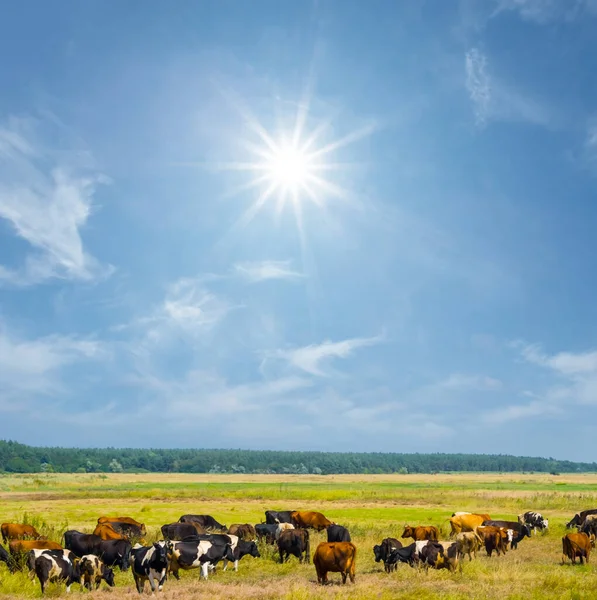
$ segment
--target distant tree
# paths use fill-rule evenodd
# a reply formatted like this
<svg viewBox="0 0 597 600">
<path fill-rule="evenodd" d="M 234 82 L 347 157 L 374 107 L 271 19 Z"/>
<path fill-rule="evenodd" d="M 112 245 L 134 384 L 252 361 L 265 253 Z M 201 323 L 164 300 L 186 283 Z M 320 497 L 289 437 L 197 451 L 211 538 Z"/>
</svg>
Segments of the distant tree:
<svg viewBox="0 0 597 600">
<path fill-rule="evenodd" d="M 123 467 L 121 463 L 117 460 L 114 458 L 110 461 L 109 465 L 109 469 L 110 471 L 115 473 L 119 473 L 123 472 Z"/>
</svg>

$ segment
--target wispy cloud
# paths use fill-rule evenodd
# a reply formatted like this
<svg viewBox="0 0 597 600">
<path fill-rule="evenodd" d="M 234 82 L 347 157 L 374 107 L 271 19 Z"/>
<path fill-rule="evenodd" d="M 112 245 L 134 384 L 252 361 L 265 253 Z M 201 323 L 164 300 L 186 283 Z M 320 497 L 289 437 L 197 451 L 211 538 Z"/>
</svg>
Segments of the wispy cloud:
<svg viewBox="0 0 597 600">
<path fill-rule="evenodd" d="M 290 261 L 282 261 L 266 260 L 257 262 L 247 262 L 239 263 L 234 266 L 235 273 L 244 279 L 251 283 L 255 283 L 273 279 L 299 280 L 305 276 L 303 274 L 292 269 Z"/>
<path fill-rule="evenodd" d="M 491 98 L 490 78 L 487 72 L 487 58 L 481 51 L 476 48 L 472 48 L 465 54 L 466 87 L 474 107 L 475 121 L 479 126 L 485 124 L 488 115 Z"/>
<path fill-rule="evenodd" d="M 517 405 L 509 405 L 484 413 L 481 418 L 483 422 L 491 424 L 502 424 L 513 421 L 522 420 L 532 417 L 536 417 L 548 415 L 555 415 L 561 412 L 559 407 L 542 401 L 533 401 L 527 404 Z"/>
<path fill-rule="evenodd" d="M 497 5 L 491 17 L 494 17 L 505 12 L 517 12 L 523 20 L 535 23 L 541 25 L 560 20 L 569 21 L 584 15 L 597 13 L 597 3 L 593 0 L 576 0 L 569 2 L 562 0 L 497 0 Z"/>
<path fill-rule="evenodd" d="M 97 260 L 85 251 L 80 232 L 88 220 L 93 208 L 93 198 L 97 185 L 108 182 L 106 178 L 96 172 L 84 175 L 61 154 L 59 158 L 35 138 L 35 121 L 12 118 L 0 125 L 0 217 L 9 221 L 16 235 L 28 242 L 36 250 L 25 257 L 24 265 L 17 268 L 1 267 L 0 280 L 12 284 L 29 285 L 50 278 L 78 279 L 87 280 L 106 275 L 111 271 L 111 267 L 102 267 Z"/>
<path fill-rule="evenodd" d="M 467 375 L 456 373 L 451 375 L 447 378 L 439 382 L 436 386 L 446 390 L 468 390 L 466 389 L 484 391 L 497 390 L 501 389 L 503 385 L 500 380 L 484 375 Z"/>
<path fill-rule="evenodd" d="M 323 364 L 327 361 L 334 358 L 346 358 L 352 355 L 357 349 L 375 345 L 379 343 L 383 340 L 383 336 L 376 336 L 367 338 L 356 338 L 348 339 L 338 342 L 326 341 L 317 345 L 310 345 L 290 350 L 280 350 L 276 352 L 274 356 L 285 360 L 291 365 L 296 368 L 312 375 L 320 376 L 324 376 L 328 373 L 323 369 Z"/>
</svg>

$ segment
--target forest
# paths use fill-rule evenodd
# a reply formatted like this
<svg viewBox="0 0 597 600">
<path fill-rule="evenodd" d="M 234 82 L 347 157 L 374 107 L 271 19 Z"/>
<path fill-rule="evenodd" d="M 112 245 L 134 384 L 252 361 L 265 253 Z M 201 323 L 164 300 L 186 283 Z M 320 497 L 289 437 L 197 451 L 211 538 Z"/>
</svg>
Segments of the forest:
<svg viewBox="0 0 597 600">
<path fill-rule="evenodd" d="M 63 473 L 128 472 L 135 473 L 158 472 L 206 473 L 297 474 L 357 474 L 471 472 L 542 472 L 555 474 L 577 472 L 597 472 L 597 463 L 581 463 L 549 458 L 481 454 L 405 453 L 368 453 L 293 451 L 267 451 L 232 449 L 167 449 L 35 447 L 11 441 L 0 441 L 0 472 L 15 473 L 59 472 Z"/>
</svg>

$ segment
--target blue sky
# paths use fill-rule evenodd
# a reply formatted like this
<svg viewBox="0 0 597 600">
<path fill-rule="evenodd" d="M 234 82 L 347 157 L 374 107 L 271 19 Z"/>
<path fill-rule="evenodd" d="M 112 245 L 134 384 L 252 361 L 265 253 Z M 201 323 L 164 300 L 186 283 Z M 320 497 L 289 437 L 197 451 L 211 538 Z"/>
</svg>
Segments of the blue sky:
<svg viewBox="0 0 597 600">
<path fill-rule="evenodd" d="M 424 2 L 325 0 L 298 2 L 220 0 L 176 3 L 103 1 L 43 3 L 28 0 L 6 5 L 0 29 L 0 436 L 32 444 L 388 451 L 497 452 L 597 461 L 594 448 L 571 440 L 593 439 L 597 420 L 596 192 L 597 188 L 597 3 L 593 0 L 508 0 Z"/>
</svg>

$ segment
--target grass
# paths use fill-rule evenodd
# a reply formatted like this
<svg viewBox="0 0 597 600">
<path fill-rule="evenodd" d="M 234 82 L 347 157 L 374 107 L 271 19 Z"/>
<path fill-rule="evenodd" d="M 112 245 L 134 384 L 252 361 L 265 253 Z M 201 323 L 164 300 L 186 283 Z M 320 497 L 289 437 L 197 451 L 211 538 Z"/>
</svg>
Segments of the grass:
<svg viewBox="0 0 597 600">
<path fill-rule="evenodd" d="M 168 599 L 208 597 L 215 600 L 277 598 L 308 600 L 319 598 L 449 600 L 474 598 L 532 600 L 552 598 L 575 599 L 596 598 L 597 573 L 592 563 L 584 566 L 560 566 L 562 537 L 565 523 L 576 511 L 597 506 L 597 475 L 537 475 L 503 474 L 283 476 L 150 474 L 144 475 L 48 475 L 0 476 L 0 521 L 30 522 L 43 534 L 59 542 L 64 530 L 71 528 L 91 532 L 99 515 L 131 515 L 147 524 L 149 540 L 159 538 L 159 526 L 190 512 L 211 514 L 226 524 L 261 521 L 265 509 L 318 509 L 336 522 L 348 526 L 357 547 L 357 585 L 339 586 L 339 575 L 331 574 L 333 585 L 323 588 L 317 586 L 313 564 L 301 565 L 294 558 L 281 566 L 272 547 L 261 546 L 262 559 L 243 558 L 238 573 L 218 571 L 208 582 L 199 581 L 197 571 L 181 572 L 181 581 L 168 580 L 162 594 Z M 517 551 L 511 551 L 505 556 L 465 561 L 462 573 L 451 574 L 445 571 L 418 572 L 405 566 L 389 576 L 373 559 L 372 546 L 387 536 L 400 537 L 404 524 L 436 524 L 447 534 L 447 520 L 454 510 L 488 511 L 493 517 L 515 519 L 517 514 L 528 509 L 538 510 L 550 519 L 550 533 L 523 540 Z M 12 575 L 0 565 L 0 596 L 31 599 L 40 595 L 38 581 L 31 582 L 25 573 Z M 104 586 L 90 596 L 116 599 L 136 597 L 131 572 L 116 574 L 117 587 L 109 590 Z M 52 585 L 46 595 L 64 595 L 64 586 Z M 312 551 L 325 536 L 312 533 Z M 74 594 L 90 594 L 73 585 Z"/>
</svg>

